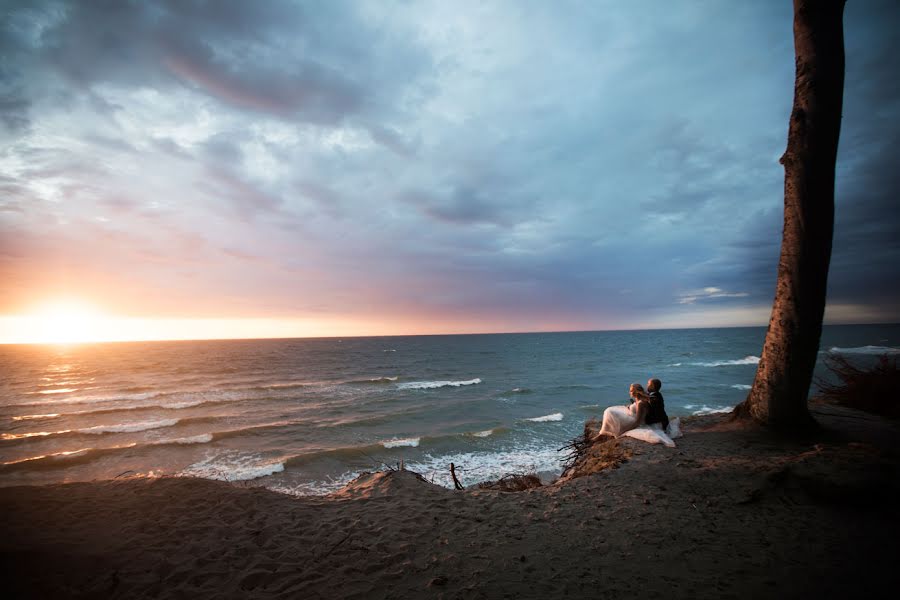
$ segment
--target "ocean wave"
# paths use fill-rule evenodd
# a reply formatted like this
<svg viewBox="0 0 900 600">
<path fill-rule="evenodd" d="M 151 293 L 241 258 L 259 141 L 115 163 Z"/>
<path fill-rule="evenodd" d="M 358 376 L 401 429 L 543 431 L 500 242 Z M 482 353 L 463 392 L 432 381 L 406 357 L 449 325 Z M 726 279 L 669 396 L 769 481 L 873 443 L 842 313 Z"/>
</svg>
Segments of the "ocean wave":
<svg viewBox="0 0 900 600">
<path fill-rule="evenodd" d="M 414 438 L 403 438 L 393 439 L 381 442 L 381 444 L 384 448 L 411 447 L 418 447 L 421 440 L 418 436 Z"/>
<path fill-rule="evenodd" d="M 480 384 L 483 381 L 479 378 L 473 378 L 475 379 L 460 381 L 423 381 L 403 383 L 398 384 L 398 389 L 434 389 L 446 387 L 456 387 Z"/>
<path fill-rule="evenodd" d="M 205 434 L 202 434 L 180 438 L 158 440 L 150 443 L 149 445 L 157 446 L 164 445 L 186 445 L 208 443 L 213 440 L 213 434 L 209 433 Z"/>
<path fill-rule="evenodd" d="M 731 413 L 734 407 L 710 407 L 706 405 L 702 405 L 699 409 L 695 410 L 690 414 L 695 415 L 701 415 L 723 413 Z M 694 404 L 684 407 L 690 409 L 695 408 Z"/>
<path fill-rule="evenodd" d="M 219 431 L 212 433 L 213 439 L 217 440 L 245 435 L 257 435 L 274 429 L 278 429 L 306 424 L 300 421 L 279 421 L 268 423 L 250 425 L 230 430 Z"/>
<path fill-rule="evenodd" d="M 485 481 L 497 479 L 507 473 L 526 472 L 560 472 L 560 454 L 555 447 L 527 447 L 516 451 L 472 452 L 436 455 L 427 455 L 421 459 L 406 463 L 406 468 L 421 474 L 428 480 L 445 487 L 452 488 L 453 484 L 447 465 L 452 461 L 456 466 L 457 475 L 463 484 L 468 486 Z"/>
<path fill-rule="evenodd" d="M 293 389 L 307 387 L 314 384 L 304 381 L 291 381 L 289 382 L 282 382 L 249 387 L 240 389 L 255 390 L 253 389 L 264 390 Z"/>
<path fill-rule="evenodd" d="M 14 421 L 57 418 L 62 416 L 69 417 L 76 417 L 90 415 L 98 415 L 118 413 L 126 413 L 137 410 L 158 409 L 164 410 L 185 408 L 194 406 L 198 406 L 204 402 L 197 402 L 165 405 L 155 404 L 145 404 L 128 407 L 112 407 L 72 412 L 26 415 L 11 417 Z"/>
<path fill-rule="evenodd" d="M 13 416 L 12 419 L 14 421 L 33 420 L 40 419 L 48 419 L 60 417 L 60 413 L 48 413 L 46 414 L 39 414 L 29 415 Z"/>
<path fill-rule="evenodd" d="M 101 405 L 95 409 L 80 411 L 81 415 L 93 412 L 150 408 L 175 409 L 192 407 L 207 404 L 267 399 L 261 392 L 273 392 L 307 387 L 315 384 L 309 382 L 291 381 L 231 388 L 218 388 L 194 390 L 164 391 L 149 391 L 137 393 L 110 393 L 103 395 L 86 396 L 80 395 L 62 398 L 49 397 L 45 400 L 7 405 L 7 408 L 60 405 Z M 120 402 L 127 406 L 109 408 L 102 406 Z"/>
<path fill-rule="evenodd" d="M 303 453 L 291 456 L 282 461 L 286 467 L 294 467 L 306 465 L 322 459 L 338 462 L 380 460 L 379 452 L 384 452 L 385 448 L 379 443 L 356 446 L 349 446 L 333 448 L 310 450 Z M 376 462 L 371 468 L 377 468 L 381 465 Z"/>
<path fill-rule="evenodd" d="M 744 384 L 733 384 L 729 386 L 730 388 L 741 390 L 750 390 L 752 387 L 752 385 Z"/>
<path fill-rule="evenodd" d="M 256 400 L 257 398 L 231 390 L 217 392 L 160 392 L 144 398 L 125 399 L 118 397 L 96 402 L 100 407 L 68 412 L 52 413 L 58 416 L 76 416 L 108 414 L 141 410 L 178 410 L 197 407 Z M 81 401 L 75 402 L 65 401 L 58 403 L 45 402 L 8 405 L 12 407 L 24 407 L 45 406 L 53 404 L 75 405 L 88 404 L 95 404 L 95 401 Z M 115 401 L 132 402 L 131 404 L 122 406 L 107 406 Z M 33 416 L 26 415 L 22 417 L 13 417 L 14 420 L 24 420 Z M 64 407 L 53 406 L 58 410 L 64 411 Z M 139 400 L 150 400 L 143 403 Z M 42 418 L 39 414 L 34 418 Z"/>
<path fill-rule="evenodd" d="M 564 418 L 562 413 L 554 413 L 538 417 L 524 419 L 524 420 L 534 422 L 547 422 L 560 421 Z"/>
<path fill-rule="evenodd" d="M 836 354 L 855 354 L 870 355 L 893 354 L 900 353 L 900 348 L 882 346 L 866 345 L 868 346 L 843 348 L 839 347 L 833 347 L 828 350 L 829 353 Z"/>
<path fill-rule="evenodd" d="M 510 430 L 505 427 L 495 427 L 492 429 L 486 429 L 483 431 L 474 431 L 470 433 L 464 434 L 474 437 L 489 437 L 496 434 L 500 433 L 504 433 Z"/>
<path fill-rule="evenodd" d="M 741 359 L 707 362 L 701 362 L 689 363 L 695 366 L 710 367 L 730 366 L 741 365 L 754 365 L 759 363 L 761 357 L 750 355 Z"/>
<path fill-rule="evenodd" d="M 79 388 L 59 388 L 55 389 L 42 390 L 35 392 L 30 392 L 30 394 L 51 395 L 56 394 L 69 393 L 74 392 L 79 390 Z"/>
<path fill-rule="evenodd" d="M 8 407 L 20 407 L 35 406 L 60 405 L 97 404 L 115 402 L 126 402 L 136 400 L 145 400 L 161 395 L 157 392 L 146 392 L 135 394 L 116 394 L 100 396 L 76 396 L 64 398 L 49 398 L 42 401 L 13 404 L 8 405 Z"/>
<path fill-rule="evenodd" d="M 78 433 L 90 434 L 94 435 L 108 433 L 130 433 L 150 430 L 173 426 L 179 423 L 179 419 L 161 419 L 163 420 L 148 421 L 129 423 L 125 423 L 110 425 L 101 425 L 75 430 Z"/>
<path fill-rule="evenodd" d="M 20 440 L 37 437 L 45 437 L 55 435 L 60 435 L 69 433 L 73 430 L 61 430 L 59 431 L 47 431 L 29 432 L 18 434 L 5 433 L 0 436 L 0 440 L 8 441 Z"/>
<path fill-rule="evenodd" d="M 5 433 L 0 436 L 0 440 L 13 442 L 34 438 L 88 435 L 96 436 L 100 435 L 124 433 L 133 433 L 194 423 L 214 422 L 222 418 L 221 416 L 200 416 L 180 419 L 167 419 L 99 425 L 85 428 L 19 433 Z"/>
<path fill-rule="evenodd" d="M 270 490 L 280 493 L 298 497 L 319 496 L 330 494 L 338 491 L 360 475 L 362 471 L 351 470 L 334 477 L 327 476 L 323 479 L 299 482 L 272 481 L 267 483 L 265 487 Z"/>
<path fill-rule="evenodd" d="M 400 378 L 397 376 L 383 376 L 379 377 L 365 379 L 353 380 L 347 381 L 346 384 L 355 385 L 378 384 L 387 384 L 395 382 Z"/>
<path fill-rule="evenodd" d="M 0 472 L 27 470 L 38 470 L 64 468 L 79 464 L 83 464 L 107 455 L 134 448 L 137 444 L 132 444 L 102 448 L 84 448 L 72 451 L 67 451 L 32 457 L 0 464 Z"/>
<path fill-rule="evenodd" d="M 70 451 L 65 451 L 25 458 L 0 464 L 0 472 L 31 470 L 40 470 L 60 468 L 66 468 L 77 465 L 85 464 L 97 459 L 124 451 L 153 446 L 201 444 L 211 442 L 214 437 L 210 434 L 201 434 L 187 437 L 157 440 L 143 444 L 137 442 L 121 445 L 99 448 L 88 447 Z"/>
<path fill-rule="evenodd" d="M 229 452 L 208 458 L 188 466 L 179 472 L 179 476 L 186 476 L 225 481 L 244 481 L 256 479 L 284 471 L 285 466 L 283 461 L 267 459 L 256 453 Z"/>
<path fill-rule="evenodd" d="M 500 396 L 514 395 L 525 394 L 529 394 L 534 393 L 532 389 L 525 387 L 517 387 L 510 390 L 505 391 L 500 394 Z"/>
</svg>

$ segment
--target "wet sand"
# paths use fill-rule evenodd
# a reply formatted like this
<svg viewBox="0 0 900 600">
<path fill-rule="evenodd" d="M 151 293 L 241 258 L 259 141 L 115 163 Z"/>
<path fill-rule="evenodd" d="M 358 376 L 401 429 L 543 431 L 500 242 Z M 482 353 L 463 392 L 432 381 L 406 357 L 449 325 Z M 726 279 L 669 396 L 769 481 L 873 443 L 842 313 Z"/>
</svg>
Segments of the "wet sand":
<svg viewBox="0 0 900 600">
<path fill-rule="evenodd" d="M 893 597 L 900 584 L 895 552 L 900 527 L 894 506 L 900 496 L 900 435 L 896 424 L 836 406 L 815 405 L 812 410 L 826 430 L 815 439 L 788 443 L 753 425 L 732 424 L 719 415 L 688 420 L 675 450 L 626 438 L 613 442 L 632 454 L 619 468 L 524 492 L 455 491 L 437 487 L 405 471 L 365 476 L 334 496 L 297 498 L 258 488 L 190 478 L 139 479 L 0 489 L 0 512 L 4 521 L 0 549 L 8 577 L 7 590 L 21 598 L 622 598 Z"/>
</svg>

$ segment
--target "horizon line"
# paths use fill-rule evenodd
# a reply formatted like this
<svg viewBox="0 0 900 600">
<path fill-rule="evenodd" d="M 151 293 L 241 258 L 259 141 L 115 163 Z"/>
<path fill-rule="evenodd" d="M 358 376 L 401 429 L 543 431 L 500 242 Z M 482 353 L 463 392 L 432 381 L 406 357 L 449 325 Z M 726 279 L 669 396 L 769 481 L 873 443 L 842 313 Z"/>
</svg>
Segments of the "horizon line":
<svg viewBox="0 0 900 600">
<path fill-rule="evenodd" d="M 574 329 L 570 330 L 479 332 L 399 334 L 367 335 L 317 336 L 226 337 L 216 338 L 185 338 L 118 340 L 101 340 L 77 342 L 0 342 L 0 346 L 79 346 L 104 344 L 195 342 L 218 341 L 257 341 L 280 340 L 315 340 L 417 337 L 479 336 L 496 335 L 521 335 L 577 333 L 590 333 L 674 331 L 721 329 L 767 328 L 768 324 L 762 325 L 731 325 L 680 327 L 659 327 L 608 329 Z M 898 326 L 900 322 L 867 322 L 863 323 L 823 323 L 823 327 L 882 326 Z"/>
</svg>

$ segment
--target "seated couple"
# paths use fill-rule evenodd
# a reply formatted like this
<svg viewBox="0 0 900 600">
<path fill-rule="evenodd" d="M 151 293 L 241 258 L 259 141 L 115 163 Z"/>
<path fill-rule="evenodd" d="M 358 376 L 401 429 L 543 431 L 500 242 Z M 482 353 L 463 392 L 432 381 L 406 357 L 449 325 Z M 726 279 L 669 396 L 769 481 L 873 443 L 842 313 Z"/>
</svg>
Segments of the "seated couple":
<svg viewBox="0 0 900 600">
<path fill-rule="evenodd" d="M 664 399 L 660 391 L 662 382 L 658 379 L 650 379 L 647 384 L 648 394 L 641 385 L 636 383 L 631 385 L 629 390 L 631 399 L 629 406 L 613 406 L 606 409 L 603 416 L 602 426 L 595 439 L 606 436 L 618 437 L 629 431 L 644 425 L 660 424 L 664 433 L 669 428 L 669 419 L 665 411 Z"/>
</svg>

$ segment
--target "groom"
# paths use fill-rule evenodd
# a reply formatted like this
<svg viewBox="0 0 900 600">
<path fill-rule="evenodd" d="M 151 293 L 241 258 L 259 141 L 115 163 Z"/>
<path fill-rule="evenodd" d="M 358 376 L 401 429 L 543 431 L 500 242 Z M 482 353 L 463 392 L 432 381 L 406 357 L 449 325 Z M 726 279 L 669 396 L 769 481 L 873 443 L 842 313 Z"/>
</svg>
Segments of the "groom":
<svg viewBox="0 0 900 600">
<path fill-rule="evenodd" d="M 665 411 L 664 399 L 659 390 L 661 389 L 661 380 L 653 378 L 647 381 L 647 388 L 649 399 L 649 408 L 645 420 L 645 424 L 661 423 L 663 430 L 667 430 L 669 423 L 669 419 Z"/>
</svg>

